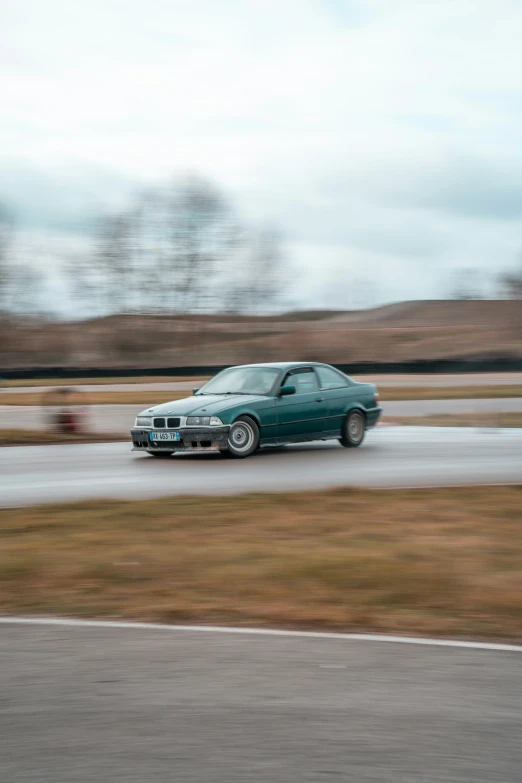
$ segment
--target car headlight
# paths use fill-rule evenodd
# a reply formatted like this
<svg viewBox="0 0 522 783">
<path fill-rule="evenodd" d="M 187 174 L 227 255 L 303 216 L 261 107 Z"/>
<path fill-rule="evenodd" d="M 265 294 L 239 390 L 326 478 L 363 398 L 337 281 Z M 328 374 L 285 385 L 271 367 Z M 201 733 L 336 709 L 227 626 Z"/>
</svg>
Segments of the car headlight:
<svg viewBox="0 0 522 783">
<path fill-rule="evenodd" d="M 142 427 L 151 427 L 152 425 L 152 418 L 150 417 L 138 416 L 136 419 L 135 426 Z"/>
<path fill-rule="evenodd" d="M 218 426 L 223 424 L 220 418 L 215 416 L 210 417 L 206 416 L 202 417 L 198 416 L 187 417 L 187 426 Z"/>
</svg>

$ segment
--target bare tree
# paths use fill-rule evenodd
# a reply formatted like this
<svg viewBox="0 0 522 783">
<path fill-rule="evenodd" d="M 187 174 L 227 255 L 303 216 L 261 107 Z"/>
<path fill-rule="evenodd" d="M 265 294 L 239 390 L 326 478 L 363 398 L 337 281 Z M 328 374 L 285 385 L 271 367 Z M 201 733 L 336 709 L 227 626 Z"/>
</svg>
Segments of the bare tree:
<svg viewBox="0 0 522 783">
<path fill-rule="evenodd" d="M 10 272 L 9 289 L 9 303 L 11 312 L 21 316 L 37 316 L 41 317 L 43 314 L 43 301 L 42 292 L 44 288 L 45 275 L 42 270 L 27 262 L 22 261 L 13 265 Z"/>
<path fill-rule="evenodd" d="M 500 293 L 503 298 L 513 300 L 517 300 L 517 304 L 514 315 L 513 313 L 515 329 L 519 337 L 522 337 L 522 255 L 519 261 L 519 268 L 512 271 L 501 274 L 498 279 L 500 286 Z"/>
<path fill-rule="evenodd" d="M 500 292 L 503 298 L 509 299 L 522 300 L 522 258 L 521 260 L 519 269 L 508 272 L 504 272 L 499 276 L 498 280 L 500 287 Z"/>
<path fill-rule="evenodd" d="M 91 310 L 119 313 L 139 310 L 141 303 L 142 280 L 144 273 L 140 255 L 141 243 L 141 216 L 138 204 L 129 209 L 115 214 L 108 214 L 101 217 L 95 228 L 94 252 L 89 256 L 76 254 L 69 259 L 67 266 L 67 274 L 72 287 L 74 297 L 89 304 Z"/>
<path fill-rule="evenodd" d="M 265 227 L 257 230 L 244 231 L 239 240 L 241 252 L 229 270 L 230 281 L 226 300 L 229 308 L 239 313 L 261 314 L 276 306 L 287 285 L 286 269 L 282 253 L 279 233 L 274 228 Z"/>
<path fill-rule="evenodd" d="M 91 255 L 82 251 L 70 253 L 64 260 L 64 273 L 69 286 L 69 294 L 77 313 L 101 314 L 107 312 L 106 295 L 103 281 L 96 274 L 94 270 Z"/>
<path fill-rule="evenodd" d="M 0 202 L 0 314 L 6 312 L 9 308 L 10 285 L 12 273 L 12 269 L 9 256 L 9 250 L 13 235 L 14 227 L 14 222 L 13 217 L 6 205 Z"/>
<path fill-rule="evenodd" d="M 129 312 L 135 304 L 136 290 L 135 257 L 136 239 L 139 235 L 139 229 L 136 225 L 137 211 L 133 209 L 116 215 L 107 216 L 102 223 L 95 260 L 95 268 L 103 278 L 105 295 L 109 308 L 115 311 Z"/>
<path fill-rule="evenodd" d="M 69 275 L 77 295 L 98 302 L 106 312 L 214 312 L 229 308 L 245 312 L 260 312 L 276 300 L 283 282 L 278 234 L 272 228 L 253 232 L 242 227 L 234 209 L 216 187 L 200 177 L 191 177 L 178 182 L 138 194 L 131 207 L 115 215 L 107 215 L 99 223 L 96 233 L 94 254 L 88 259 L 73 259 L 69 266 Z"/>
<path fill-rule="evenodd" d="M 167 202 L 167 225 L 168 239 L 167 264 L 174 287 L 172 303 L 176 303 L 178 310 L 189 312 L 219 309 L 220 285 L 223 278 L 223 265 L 230 262 L 236 247 L 235 240 L 239 230 L 233 210 L 219 191 L 210 183 L 198 177 L 191 177 L 171 189 Z"/>
<path fill-rule="evenodd" d="M 457 269 L 453 274 L 453 278 L 450 287 L 449 299 L 457 300 L 474 300 L 483 298 L 482 285 L 483 281 L 477 270 L 472 268 Z"/>
</svg>

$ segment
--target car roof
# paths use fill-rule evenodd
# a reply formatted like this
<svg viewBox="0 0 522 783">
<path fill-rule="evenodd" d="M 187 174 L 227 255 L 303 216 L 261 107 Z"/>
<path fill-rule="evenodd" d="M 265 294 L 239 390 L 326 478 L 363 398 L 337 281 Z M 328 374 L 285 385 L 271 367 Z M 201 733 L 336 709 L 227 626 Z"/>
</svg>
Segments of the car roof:
<svg viewBox="0 0 522 783">
<path fill-rule="evenodd" d="M 287 370 L 298 367 L 302 367 L 309 366 L 311 367 L 324 365 L 320 362 L 301 361 L 301 362 L 296 361 L 292 362 L 281 362 L 259 363 L 255 364 L 239 365 L 241 367 L 264 368 L 268 368 L 282 370 Z"/>
</svg>

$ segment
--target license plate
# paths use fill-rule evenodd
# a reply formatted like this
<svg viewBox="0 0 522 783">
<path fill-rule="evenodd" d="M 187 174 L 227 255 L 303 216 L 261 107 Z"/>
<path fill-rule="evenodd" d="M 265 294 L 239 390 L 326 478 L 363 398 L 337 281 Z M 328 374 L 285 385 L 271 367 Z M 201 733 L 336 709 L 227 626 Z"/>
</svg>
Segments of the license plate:
<svg viewBox="0 0 522 783">
<path fill-rule="evenodd" d="M 150 431 L 150 441 L 180 441 L 180 432 L 160 432 Z"/>
</svg>

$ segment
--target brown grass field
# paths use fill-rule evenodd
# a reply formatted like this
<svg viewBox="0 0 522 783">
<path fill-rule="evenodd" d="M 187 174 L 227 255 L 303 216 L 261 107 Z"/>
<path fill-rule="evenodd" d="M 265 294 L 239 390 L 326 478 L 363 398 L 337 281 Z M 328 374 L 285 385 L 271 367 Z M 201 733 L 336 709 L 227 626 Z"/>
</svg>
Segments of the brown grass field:
<svg viewBox="0 0 522 783">
<path fill-rule="evenodd" d="M 184 622 L 399 633 L 522 640 L 522 487 L 480 487 L 437 490 L 380 491 L 346 489 L 324 492 L 234 497 L 182 497 L 140 502 L 98 501 L 0 511 L 0 613 L 134 619 L 143 621 Z"/>
<path fill-rule="evenodd" d="M 389 416 L 387 418 L 398 424 L 409 426 L 461 427 L 522 428 L 522 413 L 504 413 L 500 412 L 496 414 L 438 414 L 429 416 L 407 417 Z"/>
<path fill-rule="evenodd" d="M 437 386 L 429 387 L 415 386 L 393 387 L 378 387 L 381 400 L 423 400 L 476 399 L 505 398 L 522 397 L 522 385 L 518 384 L 510 385 L 498 385 L 493 384 L 485 386 Z"/>
<path fill-rule="evenodd" d="M 129 392 L 109 391 L 94 392 L 86 394 L 80 393 L 74 394 L 68 399 L 67 404 L 74 405 L 135 404 L 145 406 L 152 405 L 171 400 L 181 399 L 191 395 L 190 391 L 174 391 L 156 390 L 154 391 L 133 391 Z M 0 393 L 0 405 L 29 406 L 62 406 L 66 404 L 57 400 L 55 396 L 49 397 L 37 392 L 18 393 L 7 391 Z"/>
<path fill-rule="evenodd" d="M 19 388 L 44 387 L 71 387 L 87 385 L 97 385 L 101 386 L 114 384 L 159 383 L 196 382 L 201 383 L 209 379 L 209 376 L 201 376 L 197 377 L 187 376 L 108 376 L 108 377 L 86 378 L 88 377 L 65 378 L 56 378 L 8 380 L 3 380 L 0 385 L 0 388 L 8 389 L 15 387 Z"/>
<path fill-rule="evenodd" d="M 99 443 L 115 441 L 121 441 L 125 439 L 125 435 L 114 433 L 105 433 L 101 434 L 95 433 L 63 434 L 57 432 L 42 430 L 0 429 L 0 447 L 32 445 L 52 445 L 76 443 Z"/>
<path fill-rule="evenodd" d="M 455 359 L 522 358 L 522 309 L 519 301 L 493 300 L 458 301 L 431 300 L 403 302 L 366 310 L 301 312 L 266 316 L 240 316 L 224 313 L 201 315 L 147 315 L 125 314 L 69 323 L 52 323 L 31 319 L 11 321 L 3 326 L 0 350 L 1 368 L 30 367 L 97 367 L 112 368 L 116 377 L 119 368 L 204 366 L 229 365 L 268 361 L 299 360 L 323 361 L 329 363 L 421 361 L 439 359 Z"/>
<path fill-rule="evenodd" d="M 394 387 L 380 387 L 379 391 L 382 401 L 449 399 L 478 399 L 522 397 L 522 385 L 492 385 L 485 386 L 440 386 L 428 387 L 416 386 Z M 133 404 L 147 406 L 184 398 L 190 395 L 190 391 L 150 390 L 152 391 L 99 391 L 80 394 L 68 401 L 72 404 Z M 0 393 L 0 405 L 13 405 L 28 406 L 57 404 L 56 398 L 37 392 L 11 392 L 7 390 Z"/>
</svg>

